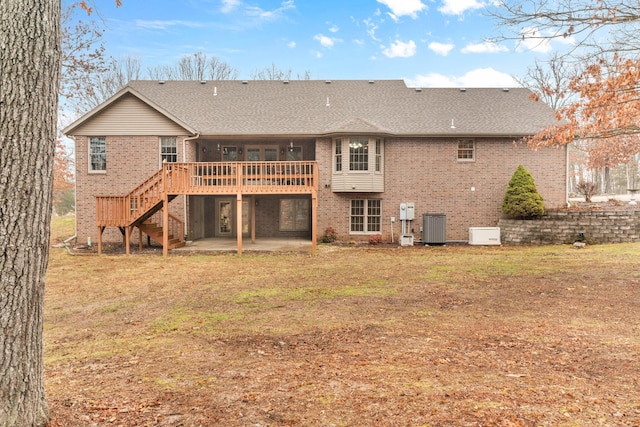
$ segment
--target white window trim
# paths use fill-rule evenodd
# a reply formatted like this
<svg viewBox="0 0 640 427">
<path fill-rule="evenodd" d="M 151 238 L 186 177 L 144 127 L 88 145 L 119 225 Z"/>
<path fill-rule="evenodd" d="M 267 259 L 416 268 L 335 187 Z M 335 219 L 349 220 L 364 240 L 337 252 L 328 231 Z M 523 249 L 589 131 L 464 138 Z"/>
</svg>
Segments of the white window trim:
<svg viewBox="0 0 640 427">
<path fill-rule="evenodd" d="M 106 137 L 98 137 L 94 136 L 88 138 L 87 143 L 88 141 L 87 150 L 88 156 L 87 161 L 88 159 L 87 165 L 89 174 L 106 174 L 107 170 L 107 154 Z M 91 140 L 95 138 L 101 138 L 104 140 L 105 150 L 105 169 L 101 170 L 93 170 L 92 165 Z"/>
<path fill-rule="evenodd" d="M 385 138 L 374 136 L 363 136 L 353 135 L 353 136 L 334 138 L 332 147 L 333 169 L 333 174 L 384 174 L 385 142 Z M 350 143 L 352 138 L 364 139 L 368 139 L 368 170 L 351 170 L 351 158 Z M 336 168 L 337 157 L 335 147 L 340 142 L 341 150 L 341 169 L 339 172 Z M 376 142 L 380 140 L 380 154 L 376 154 Z M 380 170 L 376 170 L 376 161 L 378 158 L 380 162 Z"/>
<path fill-rule="evenodd" d="M 376 235 L 381 234 L 382 230 L 382 199 L 350 199 L 349 204 L 349 235 Z M 355 200 L 365 200 L 365 205 L 364 207 L 365 211 L 363 227 L 365 229 L 362 231 L 352 231 L 352 202 Z M 380 231 L 368 231 L 368 220 L 369 216 L 368 214 L 369 206 L 369 202 L 374 200 L 380 203 Z"/>
<path fill-rule="evenodd" d="M 461 138 L 456 140 L 456 158 L 458 162 L 462 163 L 466 163 L 475 162 L 476 160 L 476 152 L 477 144 L 475 139 L 471 138 Z M 472 158 L 461 158 L 459 157 L 460 151 L 460 143 L 463 142 L 470 142 L 473 144 L 472 151 Z"/>
<path fill-rule="evenodd" d="M 176 163 L 178 160 L 178 142 L 177 137 L 165 136 L 158 138 L 158 142 L 159 158 L 160 168 L 162 168 L 163 162 L 163 157 L 162 159 L 163 154 L 162 149 L 162 139 L 165 138 L 172 138 L 175 140 L 176 150 L 175 157 L 176 155 Z"/>
<path fill-rule="evenodd" d="M 333 173 L 344 173 L 344 161 L 343 138 L 335 138 L 333 147 Z M 340 159 L 340 168 L 338 171 L 338 156 Z M 340 154 L 337 153 L 337 147 L 340 147 Z"/>
</svg>

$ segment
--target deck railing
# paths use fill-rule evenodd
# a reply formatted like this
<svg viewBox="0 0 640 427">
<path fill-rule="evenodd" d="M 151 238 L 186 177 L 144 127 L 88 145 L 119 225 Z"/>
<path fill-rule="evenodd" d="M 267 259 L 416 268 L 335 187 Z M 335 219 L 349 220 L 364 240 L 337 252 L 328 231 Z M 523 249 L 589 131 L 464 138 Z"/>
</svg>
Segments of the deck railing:
<svg viewBox="0 0 640 427">
<path fill-rule="evenodd" d="M 169 213 L 169 236 L 173 236 L 175 238 L 182 238 L 184 235 L 184 222 L 175 216 Z M 149 222 L 162 227 L 163 219 L 163 211 L 161 210 L 152 215 L 149 219 Z"/>
<path fill-rule="evenodd" d="M 284 193 L 310 193 L 317 189 L 317 162 L 295 161 L 287 162 L 226 162 L 204 163 L 168 163 L 163 166 L 165 175 L 164 190 L 172 194 L 231 194 L 240 192 L 245 194 Z"/>
<path fill-rule="evenodd" d="M 301 194 L 309 194 L 317 191 L 318 179 L 317 163 L 313 161 L 287 161 L 283 162 L 231 162 L 165 163 L 161 169 L 125 196 L 96 196 L 98 226 L 128 226 L 142 217 L 161 202 L 163 194 L 176 195 L 180 194 L 193 195 L 238 194 L 284 194 L 288 193 Z"/>
</svg>

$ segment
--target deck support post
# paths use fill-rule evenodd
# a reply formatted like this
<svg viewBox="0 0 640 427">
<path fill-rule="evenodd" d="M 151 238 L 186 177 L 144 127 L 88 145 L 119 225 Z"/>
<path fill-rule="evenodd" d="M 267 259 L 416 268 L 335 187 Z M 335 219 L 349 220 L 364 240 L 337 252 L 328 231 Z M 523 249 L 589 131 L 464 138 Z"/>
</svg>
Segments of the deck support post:
<svg viewBox="0 0 640 427">
<path fill-rule="evenodd" d="M 98 254 L 102 254 L 102 233 L 104 228 L 102 226 L 98 226 Z"/>
<path fill-rule="evenodd" d="M 126 227 L 125 225 L 125 253 L 126 255 L 130 255 L 130 242 L 131 230 L 131 226 L 127 225 Z"/>
<path fill-rule="evenodd" d="M 311 197 L 312 199 L 312 208 L 311 206 L 312 213 L 312 229 L 311 233 L 312 233 L 311 237 L 312 243 L 312 254 L 316 255 L 317 245 L 317 217 L 318 197 L 317 192 L 313 192 Z"/>
<path fill-rule="evenodd" d="M 138 237 L 139 243 L 139 251 L 141 252 L 143 248 L 142 238 L 143 236 L 142 230 L 139 228 L 138 227 L 139 235 L 139 239 Z"/>
<path fill-rule="evenodd" d="M 242 240 L 243 222 L 242 217 L 243 219 L 242 212 L 242 193 L 237 193 L 237 198 L 236 221 L 237 245 L 237 253 L 240 254 L 242 253 Z"/>
<path fill-rule="evenodd" d="M 169 235 L 169 215 L 168 200 L 168 196 L 166 192 L 162 194 L 163 202 L 163 257 L 168 257 Z"/>
<path fill-rule="evenodd" d="M 256 226 L 256 198 L 254 194 L 251 198 L 251 243 L 255 243 L 256 233 L 255 224 Z"/>
</svg>

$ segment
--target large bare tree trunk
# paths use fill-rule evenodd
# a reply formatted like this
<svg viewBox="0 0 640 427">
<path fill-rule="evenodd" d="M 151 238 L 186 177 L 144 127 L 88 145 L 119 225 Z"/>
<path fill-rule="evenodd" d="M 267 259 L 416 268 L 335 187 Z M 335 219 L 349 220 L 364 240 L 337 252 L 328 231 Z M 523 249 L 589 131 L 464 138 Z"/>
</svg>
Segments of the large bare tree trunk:
<svg viewBox="0 0 640 427">
<path fill-rule="evenodd" d="M 43 313 L 44 281 L 48 258 L 49 230 L 51 211 L 52 175 L 57 119 L 57 101 L 60 61 L 60 39 L 59 34 L 60 0 L 0 0 L 0 426 L 44 426 L 48 420 L 48 411 L 45 399 L 43 369 Z"/>
</svg>

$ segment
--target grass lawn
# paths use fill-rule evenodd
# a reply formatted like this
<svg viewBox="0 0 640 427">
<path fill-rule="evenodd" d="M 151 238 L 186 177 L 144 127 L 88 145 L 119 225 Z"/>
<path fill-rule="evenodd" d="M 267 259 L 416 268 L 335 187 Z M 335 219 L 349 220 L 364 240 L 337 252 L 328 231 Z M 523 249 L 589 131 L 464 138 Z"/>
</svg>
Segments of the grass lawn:
<svg viewBox="0 0 640 427">
<path fill-rule="evenodd" d="M 585 247 L 579 250 L 566 246 L 526 247 L 481 247 L 461 246 L 399 248 L 319 246 L 318 255 L 282 254 L 156 255 L 71 255 L 64 249 L 51 249 L 45 304 L 45 376 L 52 426 L 493 426 L 640 426 L 640 243 Z"/>
</svg>

